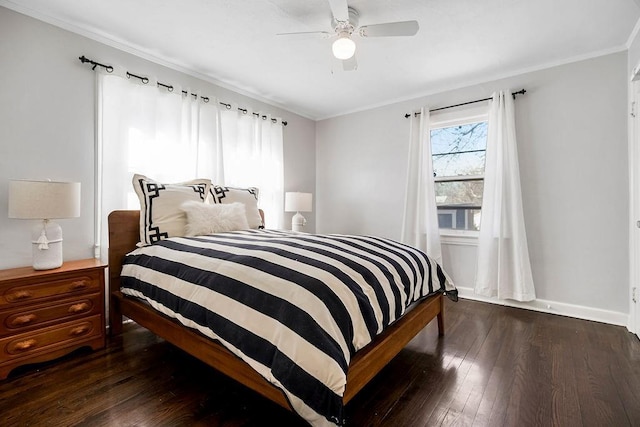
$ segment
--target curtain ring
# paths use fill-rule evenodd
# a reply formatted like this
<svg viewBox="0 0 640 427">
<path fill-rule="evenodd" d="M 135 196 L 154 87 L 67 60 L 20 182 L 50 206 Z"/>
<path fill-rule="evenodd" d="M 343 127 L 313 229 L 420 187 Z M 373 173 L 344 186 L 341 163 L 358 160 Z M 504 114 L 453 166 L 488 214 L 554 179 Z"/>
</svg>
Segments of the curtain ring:
<svg viewBox="0 0 640 427">
<path fill-rule="evenodd" d="M 134 74 L 127 71 L 126 74 L 127 78 L 129 79 L 132 77 L 138 78 L 143 84 L 147 84 L 149 83 L 149 79 L 150 78 L 137 75 Z"/>
</svg>

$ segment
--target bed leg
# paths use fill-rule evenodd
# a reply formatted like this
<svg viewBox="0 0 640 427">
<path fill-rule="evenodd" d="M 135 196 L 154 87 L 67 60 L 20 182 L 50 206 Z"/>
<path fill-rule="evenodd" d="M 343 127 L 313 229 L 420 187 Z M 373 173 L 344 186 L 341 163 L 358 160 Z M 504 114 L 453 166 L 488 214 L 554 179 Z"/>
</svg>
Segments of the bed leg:
<svg viewBox="0 0 640 427">
<path fill-rule="evenodd" d="M 439 336 L 444 336 L 445 333 L 444 328 L 444 298 L 441 294 L 440 299 L 440 310 L 437 316 L 438 332 Z"/>
<path fill-rule="evenodd" d="M 123 327 L 123 317 L 119 306 L 119 302 L 116 298 L 112 298 L 109 302 L 110 303 L 109 312 L 109 335 L 113 337 L 121 334 Z"/>
</svg>

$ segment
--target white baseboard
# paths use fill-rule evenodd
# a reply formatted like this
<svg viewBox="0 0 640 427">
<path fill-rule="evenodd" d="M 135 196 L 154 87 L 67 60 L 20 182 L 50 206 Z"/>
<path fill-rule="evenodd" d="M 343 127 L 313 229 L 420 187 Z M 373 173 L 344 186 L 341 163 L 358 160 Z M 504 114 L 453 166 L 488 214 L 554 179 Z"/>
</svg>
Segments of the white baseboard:
<svg viewBox="0 0 640 427">
<path fill-rule="evenodd" d="M 539 299 L 529 302 L 520 302 L 513 300 L 500 300 L 496 298 L 490 298 L 475 294 L 473 288 L 456 286 L 458 290 L 460 298 L 486 302 L 500 305 L 521 308 L 536 311 L 588 320 L 621 326 L 628 327 L 629 323 L 629 315 L 625 313 L 605 310 L 589 307 Z"/>
</svg>

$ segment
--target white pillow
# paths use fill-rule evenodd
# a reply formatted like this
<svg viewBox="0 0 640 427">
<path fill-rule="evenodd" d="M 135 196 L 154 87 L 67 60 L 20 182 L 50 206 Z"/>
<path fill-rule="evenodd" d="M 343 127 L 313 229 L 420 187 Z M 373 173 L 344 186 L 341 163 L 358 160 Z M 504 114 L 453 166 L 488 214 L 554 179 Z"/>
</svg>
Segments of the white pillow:
<svg viewBox="0 0 640 427">
<path fill-rule="evenodd" d="M 186 182 L 173 184 L 166 184 L 160 183 L 145 176 L 136 174 L 133 178 L 133 185 L 140 202 L 140 242 L 138 246 L 148 245 L 170 237 L 184 236 L 186 223 L 186 216 L 180 207 L 185 201 L 193 201 L 204 205 L 211 183 L 209 179 L 198 179 Z"/>
<path fill-rule="evenodd" d="M 240 188 L 219 186 L 220 185 L 212 185 L 210 191 L 212 203 L 217 204 L 228 204 L 236 202 L 243 203 L 246 207 L 247 218 L 250 228 L 255 229 L 263 226 L 262 218 L 259 212 L 258 206 L 259 190 L 257 187 Z"/>
<path fill-rule="evenodd" d="M 205 204 L 193 201 L 189 201 L 182 204 L 181 209 L 186 213 L 187 223 L 185 228 L 186 236 L 206 235 L 216 233 L 239 230 L 245 230 L 250 228 L 247 221 L 245 204 L 239 202 L 235 202 L 230 204 Z"/>
</svg>

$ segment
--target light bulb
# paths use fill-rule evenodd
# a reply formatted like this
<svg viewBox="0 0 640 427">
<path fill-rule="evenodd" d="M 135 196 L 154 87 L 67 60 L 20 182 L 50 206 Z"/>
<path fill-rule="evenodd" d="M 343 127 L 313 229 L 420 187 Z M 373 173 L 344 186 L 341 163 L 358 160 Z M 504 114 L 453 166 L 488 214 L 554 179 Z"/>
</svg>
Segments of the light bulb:
<svg viewBox="0 0 640 427">
<path fill-rule="evenodd" d="M 351 39 L 349 34 L 345 32 L 340 34 L 338 39 L 334 41 L 332 45 L 332 49 L 334 56 L 338 59 L 345 60 L 350 58 L 354 55 L 356 47 L 355 42 Z"/>
</svg>

